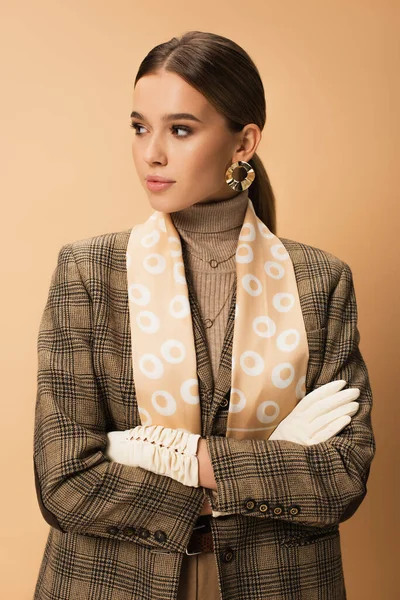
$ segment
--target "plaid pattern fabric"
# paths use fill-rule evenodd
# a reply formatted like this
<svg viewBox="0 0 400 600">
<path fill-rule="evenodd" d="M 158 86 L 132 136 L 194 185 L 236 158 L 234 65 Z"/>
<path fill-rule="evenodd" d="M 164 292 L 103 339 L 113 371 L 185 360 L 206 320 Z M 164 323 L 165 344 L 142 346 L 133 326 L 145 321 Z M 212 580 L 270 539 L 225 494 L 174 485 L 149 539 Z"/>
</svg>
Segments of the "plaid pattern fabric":
<svg viewBox="0 0 400 600">
<path fill-rule="evenodd" d="M 60 249 L 39 329 L 38 342 L 38 386 L 35 411 L 33 464 L 38 502 L 44 519 L 51 525 L 35 589 L 34 600 L 176 600 L 182 559 L 203 503 L 203 488 L 190 488 L 170 478 L 106 459 L 107 431 L 128 429 L 140 424 L 133 377 L 125 258 L 130 229 L 68 243 Z M 345 429 L 327 442 L 307 447 L 284 441 L 239 440 L 225 437 L 227 412 L 224 399 L 229 397 L 233 326 L 236 294 L 232 299 L 217 381 L 214 386 L 205 333 L 189 276 L 188 283 L 193 322 L 202 414 L 202 436 L 206 438 L 218 489 L 206 491 L 214 510 L 227 514 L 211 520 L 222 600 L 272 599 L 277 600 L 342 600 L 346 598 L 341 554 L 339 524 L 352 516 L 363 500 L 375 447 L 371 423 L 372 396 L 367 369 L 360 352 L 356 300 L 350 266 L 328 252 L 293 240 L 281 238 L 294 264 L 310 351 L 306 384 L 307 392 L 334 379 L 345 379 L 349 386 L 360 387 L 359 409 Z"/>
</svg>

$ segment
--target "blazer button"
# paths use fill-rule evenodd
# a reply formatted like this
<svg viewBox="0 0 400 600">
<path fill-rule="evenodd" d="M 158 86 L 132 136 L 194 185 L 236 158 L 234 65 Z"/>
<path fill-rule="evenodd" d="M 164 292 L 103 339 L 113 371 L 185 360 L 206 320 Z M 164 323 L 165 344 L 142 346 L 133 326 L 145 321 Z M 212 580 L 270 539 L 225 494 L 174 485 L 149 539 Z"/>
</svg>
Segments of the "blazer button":
<svg viewBox="0 0 400 600">
<path fill-rule="evenodd" d="M 227 398 L 225 398 L 221 401 L 220 405 L 222 408 L 226 408 L 228 406 L 229 402 Z"/>
<path fill-rule="evenodd" d="M 143 528 L 139 530 L 139 536 L 144 539 L 147 539 L 150 535 L 150 531 L 148 529 L 144 528 Z"/>
<path fill-rule="evenodd" d="M 136 530 L 135 529 L 134 527 L 126 527 L 123 531 L 124 534 L 128 536 L 130 536 L 134 535 Z"/>
<path fill-rule="evenodd" d="M 252 511 L 255 509 L 256 504 L 253 498 L 247 498 L 244 502 L 244 506 L 247 510 Z"/>
<path fill-rule="evenodd" d="M 278 515 L 282 514 L 283 510 L 283 507 L 280 505 L 276 505 L 278 506 L 275 506 L 273 510 L 274 514 Z"/>
<path fill-rule="evenodd" d="M 268 509 L 268 505 L 264 503 L 263 503 L 259 505 L 259 511 L 262 512 L 266 512 Z"/>
<path fill-rule="evenodd" d="M 292 515 L 297 515 L 300 511 L 300 507 L 297 505 L 293 505 L 289 507 L 289 513 Z"/>
<path fill-rule="evenodd" d="M 160 542 L 165 542 L 167 538 L 167 537 L 166 533 L 162 530 L 157 530 L 154 534 L 155 539 Z"/>
<path fill-rule="evenodd" d="M 115 526 L 111 526 L 107 528 L 107 532 L 113 535 L 115 535 L 119 533 L 119 528 Z"/>
<path fill-rule="evenodd" d="M 226 548 L 221 554 L 221 560 L 226 563 L 227 563 L 233 560 L 234 554 L 233 550 L 230 548 Z"/>
</svg>

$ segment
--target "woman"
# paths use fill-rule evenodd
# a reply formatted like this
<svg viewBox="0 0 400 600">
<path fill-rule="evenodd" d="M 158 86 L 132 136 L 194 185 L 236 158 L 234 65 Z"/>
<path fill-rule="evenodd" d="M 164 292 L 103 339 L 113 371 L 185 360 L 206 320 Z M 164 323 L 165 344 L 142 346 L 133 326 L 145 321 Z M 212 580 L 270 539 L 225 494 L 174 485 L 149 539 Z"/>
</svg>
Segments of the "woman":
<svg viewBox="0 0 400 600">
<path fill-rule="evenodd" d="M 34 445 L 34 466 L 37 496 L 43 516 L 51 526 L 35 590 L 35 599 L 170 599 L 199 598 L 233 600 L 256 598 L 346 598 L 340 544 L 339 524 L 352 516 L 364 498 L 375 444 L 371 423 L 372 396 L 367 369 L 359 349 L 356 301 L 351 269 L 344 261 L 324 250 L 276 235 L 275 201 L 266 171 L 256 153 L 266 118 L 264 91 L 258 70 L 243 48 L 222 36 L 194 31 L 155 47 L 144 59 L 135 80 L 132 151 L 135 167 L 154 212 L 144 223 L 124 231 L 73 242 L 61 248 L 40 327 L 38 345 L 39 363 Z"/>
</svg>

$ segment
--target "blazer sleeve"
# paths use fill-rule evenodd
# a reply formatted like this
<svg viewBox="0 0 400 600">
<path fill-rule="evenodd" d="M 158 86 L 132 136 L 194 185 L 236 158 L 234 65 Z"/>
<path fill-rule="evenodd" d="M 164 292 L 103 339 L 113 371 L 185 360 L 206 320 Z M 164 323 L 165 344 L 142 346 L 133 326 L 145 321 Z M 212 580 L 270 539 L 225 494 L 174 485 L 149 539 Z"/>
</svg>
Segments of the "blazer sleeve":
<svg viewBox="0 0 400 600">
<path fill-rule="evenodd" d="M 348 382 L 344 389 L 355 387 L 360 388 L 359 408 L 349 424 L 335 436 L 324 442 L 309 446 L 283 440 L 238 440 L 231 437 L 210 436 L 206 438 L 217 487 L 212 493 L 210 499 L 214 511 L 224 513 L 239 513 L 253 517 L 289 520 L 301 524 L 322 527 L 343 522 L 353 515 L 366 495 L 370 466 L 375 453 L 375 440 L 371 423 L 372 395 L 368 372 L 359 347 L 360 336 L 357 325 L 357 306 L 351 268 L 344 261 L 339 281 L 329 296 L 325 352 L 321 359 L 322 364 L 313 389 L 337 379 L 343 379 Z"/>
<path fill-rule="evenodd" d="M 148 547 L 183 552 L 187 546 L 196 520 L 203 503 L 203 488 L 188 487 L 169 477 L 154 473 L 139 467 L 125 465 L 109 460 L 105 455 L 107 443 L 107 415 L 93 367 L 91 298 L 84 285 L 73 252 L 72 244 L 66 244 L 59 250 L 57 265 L 53 273 L 46 305 L 40 322 L 37 346 L 38 358 L 37 393 L 35 410 L 33 460 L 37 498 L 44 520 L 61 531 L 137 542 Z"/>
</svg>

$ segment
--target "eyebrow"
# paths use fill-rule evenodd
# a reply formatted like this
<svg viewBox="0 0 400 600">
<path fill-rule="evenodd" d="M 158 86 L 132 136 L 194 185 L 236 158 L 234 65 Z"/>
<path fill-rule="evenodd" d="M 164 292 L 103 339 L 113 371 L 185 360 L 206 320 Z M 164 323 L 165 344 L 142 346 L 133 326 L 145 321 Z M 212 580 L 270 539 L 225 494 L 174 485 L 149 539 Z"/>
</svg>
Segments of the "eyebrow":
<svg viewBox="0 0 400 600">
<path fill-rule="evenodd" d="M 174 113 L 172 114 L 167 114 L 162 117 L 163 122 L 164 121 L 179 120 L 190 120 L 195 121 L 201 123 L 202 121 L 194 115 L 190 113 Z M 146 120 L 144 116 L 140 113 L 135 111 L 133 111 L 130 116 L 131 118 L 135 118 L 139 119 Z"/>
</svg>

